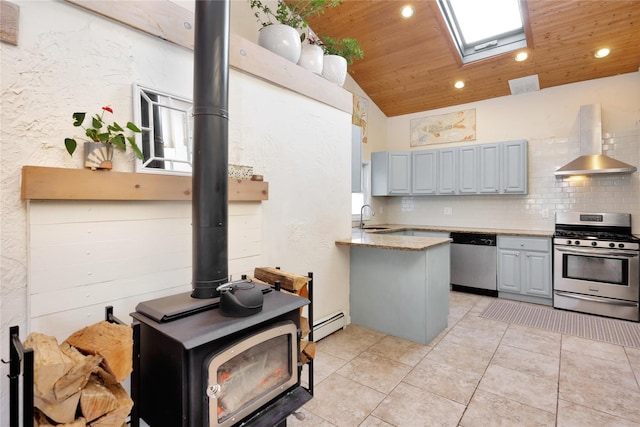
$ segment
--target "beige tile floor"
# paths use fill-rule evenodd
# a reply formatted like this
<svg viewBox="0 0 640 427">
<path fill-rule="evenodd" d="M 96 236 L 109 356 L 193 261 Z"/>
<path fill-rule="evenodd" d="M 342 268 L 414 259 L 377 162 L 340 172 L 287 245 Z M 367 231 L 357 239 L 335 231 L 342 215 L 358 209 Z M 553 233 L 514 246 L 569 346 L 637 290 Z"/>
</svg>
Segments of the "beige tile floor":
<svg viewBox="0 0 640 427">
<path fill-rule="evenodd" d="M 300 412 L 304 419 L 289 417 L 287 426 L 344 427 L 433 426 L 577 426 L 640 426 L 640 349 L 614 345 L 483 318 L 478 315 L 494 299 L 465 293 L 451 292 L 449 326 L 432 342 L 425 346 L 353 325 L 318 341 L 315 363 L 315 396 Z"/>
</svg>

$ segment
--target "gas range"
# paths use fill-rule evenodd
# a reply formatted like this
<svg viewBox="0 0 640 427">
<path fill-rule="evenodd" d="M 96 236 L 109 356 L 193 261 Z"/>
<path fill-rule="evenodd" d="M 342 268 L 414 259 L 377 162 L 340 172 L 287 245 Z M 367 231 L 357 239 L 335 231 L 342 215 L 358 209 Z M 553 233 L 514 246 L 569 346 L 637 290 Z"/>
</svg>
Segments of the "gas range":
<svg viewBox="0 0 640 427">
<path fill-rule="evenodd" d="M 586 213 L 570 212 L 568 213 L 557 213 L 556 218 L 556 224 L 554 238 L 554 245 L 578 246 L 609 249 L 636 250 L 640 249 L 640 239 L 631 234 L 631 215 L 622 213 Z"/>
<path fill-rule="evenodd" d="M 622 213 L 587 213 L 571 212 L 556 214 L 556 225 L 554 237 L 554 261 L 553 265 L 554 289 L 553 306 L 558 308 L 634 321 L 640 321 L 640 240 L 631 234 L 631 215 Z"/>
</svg>

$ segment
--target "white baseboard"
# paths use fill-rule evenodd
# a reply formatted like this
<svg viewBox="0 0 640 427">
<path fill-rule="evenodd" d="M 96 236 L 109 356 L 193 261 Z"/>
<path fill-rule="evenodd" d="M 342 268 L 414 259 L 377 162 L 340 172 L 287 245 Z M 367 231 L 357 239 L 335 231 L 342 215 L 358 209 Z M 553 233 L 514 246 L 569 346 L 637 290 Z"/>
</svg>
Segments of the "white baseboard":
<svg viewBox="0 0 640 427">
<path fill-rule="evenodd" d="M 337 312 L 333 314 L 318 320 L 314 322 L 313 331 L 313 338 L 316 342 L 332 333 L 344 328 L 346 321 L 345 316 L 343 312 Z"/>
</svg>

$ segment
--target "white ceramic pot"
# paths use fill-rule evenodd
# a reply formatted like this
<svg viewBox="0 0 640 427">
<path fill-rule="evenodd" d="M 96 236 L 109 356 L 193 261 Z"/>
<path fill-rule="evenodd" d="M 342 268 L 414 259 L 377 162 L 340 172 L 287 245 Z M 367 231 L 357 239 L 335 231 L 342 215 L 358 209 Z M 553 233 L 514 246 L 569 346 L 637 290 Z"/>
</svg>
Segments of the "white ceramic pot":
<svg viewBox="0 0 640 427">
<path fill-rule="evenodd" d="M 339 85 L 339 86 L 343 86 L 346 78 L 347 70 L 347 64 L 346 59 L 340 56 L 336 55 L 325 55 L 323 59 L 323 63 L 322 76 L 328 80 L 333 82 Z"/>
<path fill-rule="evenodd" d="M 297 64 L 314 73 L 321 75 L 323 67 L 323 58 L 324 54 L 322 49 L 320 46 L 308 44 L 302 45 L 300 58 Z"/>
<path fill-rule="evenodd" d="M 301 46 L 300 37 L 296 29 L 287 25 L 279 24 L 273 24 L 260 29 L 258 40 L 259 45 L 295 63 L 299 60 L 301 52 Z"/>
</svg>

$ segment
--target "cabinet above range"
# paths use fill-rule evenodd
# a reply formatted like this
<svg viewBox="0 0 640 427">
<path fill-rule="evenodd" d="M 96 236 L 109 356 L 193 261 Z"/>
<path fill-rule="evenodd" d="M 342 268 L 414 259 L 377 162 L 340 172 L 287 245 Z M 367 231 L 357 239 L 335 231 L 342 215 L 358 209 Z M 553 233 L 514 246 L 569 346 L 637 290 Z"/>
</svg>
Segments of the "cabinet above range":
<svg viewBox="0 0 640 427">
<path fill-rule="evenodd" d="M 518 140 L 469 146 L 411 151 L 395 151 L 375 152 L 371 154 L 372 196 L 441 195 L 526 194 L 528 169 L 527 140 Z"/>
</svg>

